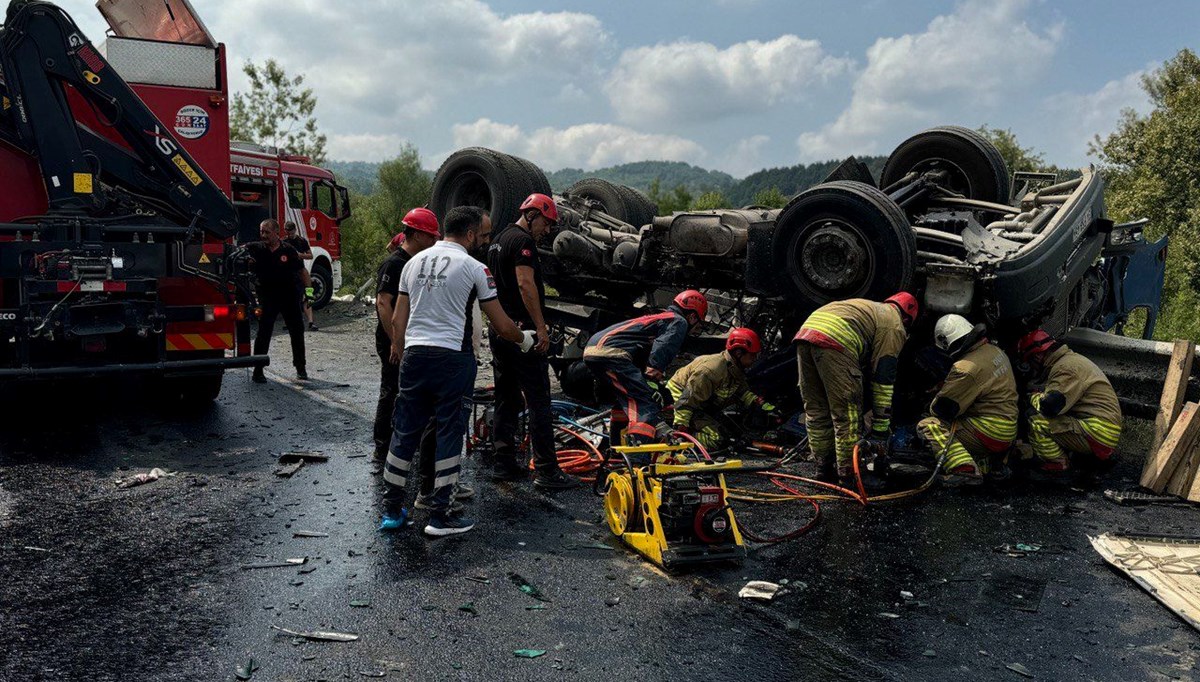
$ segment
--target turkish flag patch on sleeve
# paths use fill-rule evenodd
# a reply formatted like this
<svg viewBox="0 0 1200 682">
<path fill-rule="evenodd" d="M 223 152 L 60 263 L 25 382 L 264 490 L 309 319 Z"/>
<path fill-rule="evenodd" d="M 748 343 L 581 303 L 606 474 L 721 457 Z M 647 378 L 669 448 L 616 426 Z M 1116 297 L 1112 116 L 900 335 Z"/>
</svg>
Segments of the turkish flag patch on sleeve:
<svg viewBox="0 0 1200 682">
<path fill-rule="evenodd" d="M 522 249 L 521 254 L 524 257 L 528 257 L 526 258 L 532 257 L 532 253 L 531 249 L 525 248 L 526 249 Z"/>
</svg>

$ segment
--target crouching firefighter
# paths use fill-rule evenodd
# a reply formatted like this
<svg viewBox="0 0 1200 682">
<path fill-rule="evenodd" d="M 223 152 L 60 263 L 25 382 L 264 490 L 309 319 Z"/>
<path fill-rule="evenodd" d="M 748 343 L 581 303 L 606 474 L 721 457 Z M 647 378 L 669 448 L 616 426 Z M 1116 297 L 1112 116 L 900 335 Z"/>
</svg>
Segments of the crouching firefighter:
<svg viewBox="0 0 1200 682">
<path fill-rule="evenodd" d="M 954 361 L 944 382 L 929 407 L 932 415 L 918 423 L 918 430 L 931 446 L 935 456 L 943 457 L 943 483 L 952 486 L 981 481 L 984 474 L 1002 469 L 1005 457 L 1017 435 L 1018 399 L 1014 374 L 1008 356 L 986 338 L 984 324 L 973 325 L 961 315 L 949 314 L 939 319 L 934 328 L 934 343 Z"/>
<path fill-rule="evenodd" d="M 907 330 L 918 316 L 918 303 L 910 293 L 900 292 L 881 303 L 863 299 L 851 299 L 827 304 L 810 315 L 793 340 L 798 343 L 799 386 L 804 402 L 810 448 L 820 467 L 818 478 L 827 481 L 851 482 L 853 451 L 859 439 L 863 405 L 863 366 L 867 365 L 872 381 L 872 440 L 885 443 L 889 439 L 893 392 L 899 354 L 907 339 Z"/>
<path fill-rule="evenodd" d="M 1045 389 L 1032 395 L 1028 424 L 1030 444 L 1039 461 L 1040 473 L 1053 477 L 1061 475 L 1070 468 L 1069 453 L 1089 454 L 1102 462 L 1110 459 L 1118 443 L 1122 427 L 1122 416 L 1117 396 L 1109 380 L 1092 361 L 1072 351 L 1041 329 L 1028 333 L 1018 342 L 1018 351 L 1023 361 L 1029 364 L 1039 377 L 1045 377 Z"/>
<path fill-rule="evenodd" d="M 718 448 L 724 439 L 716 416 L 728 407 L 736 404 L 747 410 L 758 409 L 768 414 L 774 411 L 775 407 L 750 391 L 745 371 L 757 361 L 762 349 L 760 337 L 754 330 L 747 328 L 734 328 L 728 334 L 724 352 L 698 357 L 675 373 L 666 385 L 674 401 L 674 426 L 676 430 L 692 434 L 706 449 Z"/>
<path fill-rule="evenodd" d="M 662 417 L 660 405 L 646 379 L 661 381 L 667 368 L 679 352 L 688 334 L 699 326 L 707 314 L 708 302 L 703 294 L 694 290 L 686 290 L 677 295 L 666 311 L 643 316 L 613 325 L 594 334 L 589 340 L 583 355 L 584 362 L 597 379 L 600 386 L 610 386 L 615 395 L 610 422 L 610 441 L 611 445 L 647 443 L 666 440 L 671 428 Z"/>
</svg>

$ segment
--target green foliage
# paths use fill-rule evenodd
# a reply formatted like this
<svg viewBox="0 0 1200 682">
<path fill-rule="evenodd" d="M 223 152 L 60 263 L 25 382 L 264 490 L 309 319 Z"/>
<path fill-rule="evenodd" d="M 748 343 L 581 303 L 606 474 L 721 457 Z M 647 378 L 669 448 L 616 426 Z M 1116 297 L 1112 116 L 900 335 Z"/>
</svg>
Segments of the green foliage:
<svg viewBox="0 0 1200 682">
<path fill-rule="evenodd" d="M 783 208 L 789 200 L 777 187 L 771 187 L 767 189 L 761 190 L 754 195 L 751 204 L 757 206 L 762 206 L 770 208 Z"/>
<path fill-rule="evenodd" d="M 725 191 L 737 181 L 727 173 L 700 168 L 683 162 L 643 161 L 589 171 L 571 168 L 562 169 L 548 174 L 548 178 L 554 191 L 561 192 L 582 178 L 598 178 L 648 191 L 650 184 L 656 179 L 669 188 L 682 185 L 694 195 L 710 191 Z"/>
<path fill-rule="evenodd" d="M 1010 173 L 1030 171 L 1035 172 L 1049 172 L 1044 161 L 1044 155 L 1036 152 L 1033 148 L 1025 148 L 1020 145 L 1014 133 L 1009 129 L 991 128 L 984 124 L 977 131 L 994 144 L 1005 161 Z"/>
<path fill-rule="evenodd" d="M 650 183 L 647 189 L 647 195 L 659 208 L 659 215 L 669 215 L 675 212 L 688 210 L 692 207 L 693 196 L 684 185 L 680 184 L 675 189 L 665 193 L 661 189 L 661 181 L 656 177 Z"/>
<path fill-rule="evenodd" d="M 1126 109 L 1117 130 L 1104 139 L 1096 138 L 1090 151 L 1100 159 L 1108 183 L 1107 204 L 1111 218 L 1119 222 L 1145 217 L 1151 219 L 1147 234 L 1153 240 L 1166 233 L 1171 239 L 1166 268 L 1164 304 L 1155 333 L 1156 338 L 1200 338 L 1200 317 L 1195 314 L 1200 305 L 1200 163 L 1200 59 L 1192 50 L 1184 49 L 1143 79 L 1143 86 L 1155 108 L 1145 117 Z"/>
<path fill-rule="evenodd" d="M 726 192 L 731 204 L 737 206 L 759 203 L 754 198 L 761 192 L 774 190 L 786 196 L 792 196 L 822 182 L 842 161 L 826 161 L 810 164 L 801 164 L 785 167 L 766 169 L 755 172 L 740 181 Z M 880 156 L 856 157 L 865 164 L 877 180 L 881 176 L 886 157 Z"/>
<path fill-rule="evenodd" d="M 326 136 L 318 132 L 316 119 L 313 114 L 317 101 L 310 88 L 303 88 L 304 78 L 301 74 L 291 79 L 274 59 L 269 59 L 261 66 L 247 61 L 243 68 L 252 85 L 249 93 L 234 93 L 230 116 L 231 138 L 277 147 L 288 152 L 308 156 L 317 166 L 325 161 Z"/>
<path fill-rule="evenodd" d="M 431 178 L 421 167 L 421 161 L 417 148 L 406 144 L 398 157 L 379 165 L 375 183 L 376 191 L 370 194 L 354 193 L 352 197 L 353 215 L 341 225 L 342 262 L 347 285 L 355 288 L 374 276 L 378 266 L 387 255 L 385 247 L 394 235 L 401 230 L 401 220 L 409 209 L 427 204 L 431 190 Z"/>
<path fill-rule="evenodd" d="M 703 194 L 696 198 L 691 207 L 692 210 L 709 210 L 725 208 L 731 207 L 727 198 L 719 192 L 711 191 Z"/>
</svg>

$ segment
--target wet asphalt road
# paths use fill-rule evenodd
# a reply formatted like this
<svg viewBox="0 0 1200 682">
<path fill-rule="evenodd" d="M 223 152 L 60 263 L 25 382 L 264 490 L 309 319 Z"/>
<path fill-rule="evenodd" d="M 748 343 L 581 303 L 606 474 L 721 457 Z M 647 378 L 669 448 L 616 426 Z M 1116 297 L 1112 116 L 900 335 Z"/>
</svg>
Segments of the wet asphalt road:
<svg viewBox="0 0 1200 682">
<path fill-rule="evenodd" d="M 1089 547 L 1086 535 L 1117 529 L 1194 534 L 1199 511 L 1189 507 L 1123 508 L 1103 500 L 1102 489 L 1131 487 L 1141 458 L 1133 455 L 1095 490 L 1025 486 L 994 493 L 938 491 L 904 502 L 864 509 L 828 503 L 816 531 L 790 544 L 753 547 L 747 563 L 668 578 L 615 544 L 603 523 L 600 502 L 584 490 L 546 496 L 526 484 L 495 486 L 469 474 L 479 493 L 467 506 L 479 521 L 477 530 L 457 538 L 428 542 L 415 532 L 388 538 L 377 533 L 377 479 L 368 472 L 369 428 L 377 383 L 369 319 L 347 304 L 322 313 L 323 331 L 309 336 L 311 384 L 293 384 L 283 342 L 268 386 L 250 384 L 248 372 L 230 374 L 218 403 L 203 416 L 180 416 L 139 398 L 139 386 L 50 389 L 5 404 L 0 459 L 0 680 L 229 680 L 251 657 L 260 666 L 253 680 L 456 679 L 917 679 L 1023 679 L 1006 666 L 1017 662 L 1038 679 L 1086 680 L 1193 679 L 1200 636 L 1102 561 Z M 786 530 L 809 518 L 808 508 L 791 505 L 747 510 L 739 519 L 761 533 Z M 789 593 L 766 605 L 737 600 L 736 591 L 747 579 L 788 580 Z M 281 451 L 318 451 L 330 457 L 285 479 L 273 475 Z M 357 642 L 306 642 L 272 629 L 272 625 L 293 630 L 330 630 L 361 635 Z M 176 475 L 136 488 L 118 489 L 113 481 L 153 467 L 167 468 Z M 1121 445 L 1128 454 L 1144 451 L 1147 429 L 1136 422 Z M 1042 550 L 1017 558 L 993 550 L 1017 542 L 1041 545 Z M 519 590 L 508 576 L 515 573 L 538 587 L 548 601 L 538 601 Z M 273 568 L 244 567 L 302 557 L 302 565 Z M 539 659 L 517 658 L 517 649 L 545 650 Z M 296 530 L 324 533 L 327 537 L 295 537 Z"/>
</svg>

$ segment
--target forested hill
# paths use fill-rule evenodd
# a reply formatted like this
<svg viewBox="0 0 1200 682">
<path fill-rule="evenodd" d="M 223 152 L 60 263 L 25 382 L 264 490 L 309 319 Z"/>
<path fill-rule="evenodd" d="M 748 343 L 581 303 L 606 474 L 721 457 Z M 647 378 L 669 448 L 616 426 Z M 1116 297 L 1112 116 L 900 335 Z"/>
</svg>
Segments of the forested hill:
<svg viewBox="0 0 1200 682">
<path fill-rule="evenodd" d="M 555 192 L 563 191 L 578 180 L 591 177 L 604 179 L 615 183 L 627 185 L 646 191 L 656 178 L 663 189 L 671 189 L 681 185 L 694 194 L 714 191 L 725 193 L 738 181 L 730 175 L 721 171 L 709 170 L 681 162 L 657 161 L 641 161 L 588 171 L 574 168 L 567 168 L 546 174 Z"/>
<path fill-rule="evenodd" d="M 791 196 L 824 180 L 841 162 L 841 160 L 760 170 L 735 183 L 725 194 L 731 206 L 742 206 L 752 203 L 756 193 L 776 188 L 785 196 Z M 862 156 L 857 158 L 869 168 L 874 178 L 878 181 L 887 156 Z M 665 183 L 664 187 L 672 187 Z"/>
</svg>

